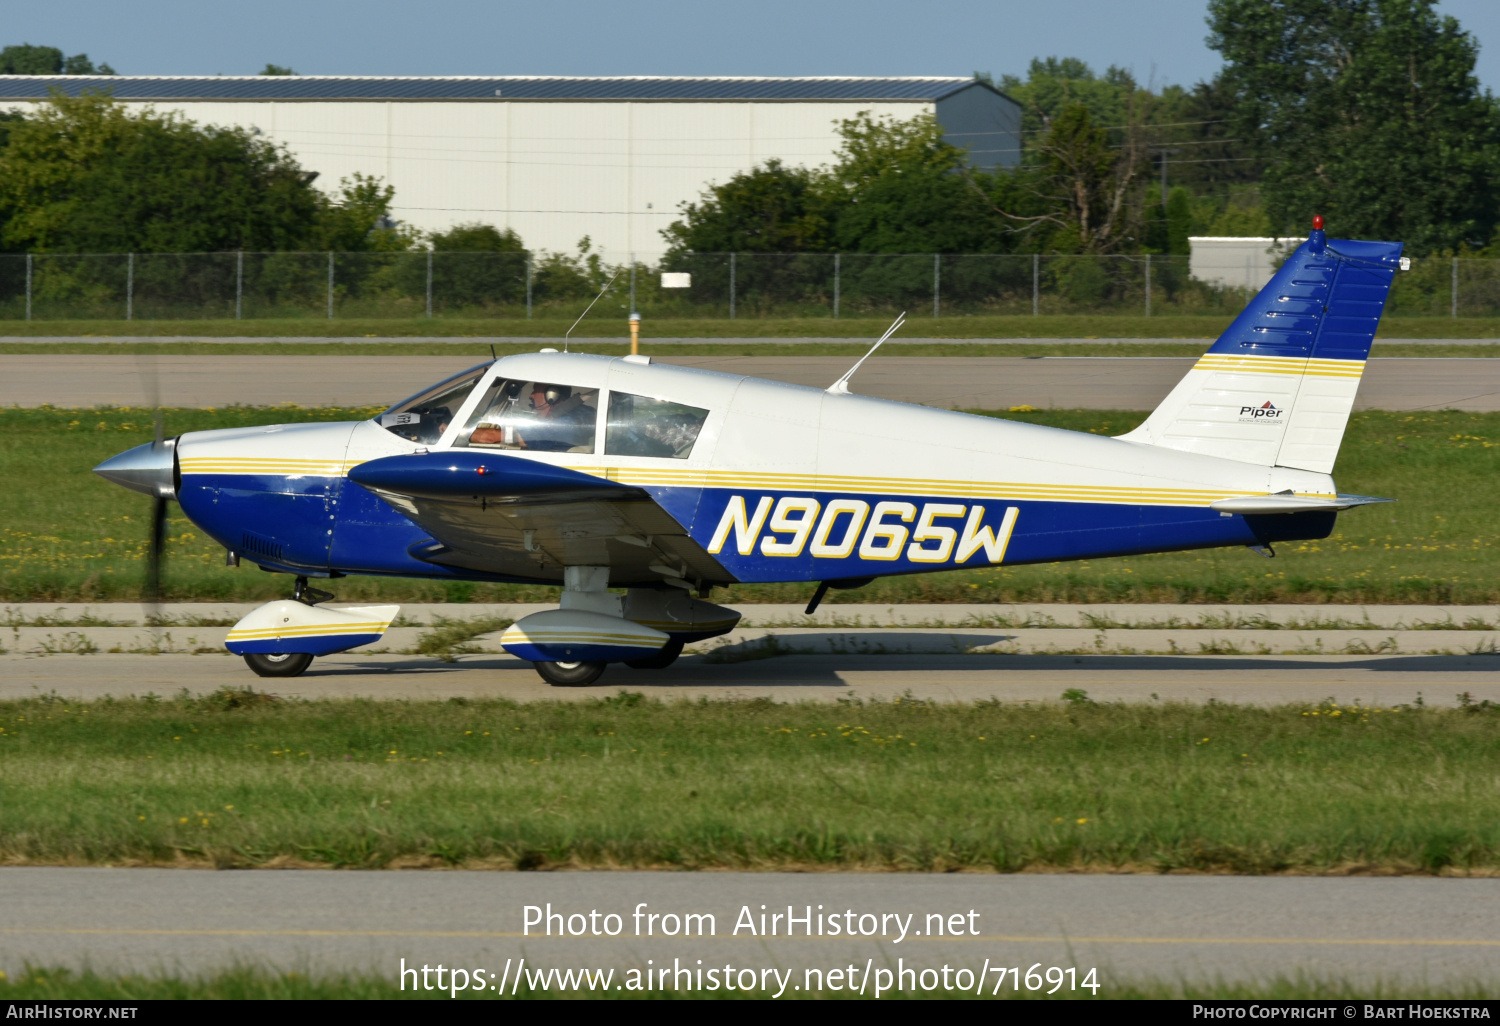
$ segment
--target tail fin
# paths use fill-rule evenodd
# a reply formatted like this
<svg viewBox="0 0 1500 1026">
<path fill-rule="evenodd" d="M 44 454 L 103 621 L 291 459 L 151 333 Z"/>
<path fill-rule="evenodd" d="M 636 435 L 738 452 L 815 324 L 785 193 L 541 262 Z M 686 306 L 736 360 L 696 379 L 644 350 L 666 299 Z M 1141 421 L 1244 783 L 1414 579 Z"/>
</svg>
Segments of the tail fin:
<svg viewBox="0 0 1500 1026">
<path fill-rule="evenodd" d="M 1333 467 L 1359 383 L 1396 270 L 1410 266 L 1401 253 L 1402 243 L 1326 240 L 1319 217 L 1314 230 L 1149 418 L 1123 438 L 1157 446 L 1212 455 L 1263 466 L 1280 466 L 1329 473 Z"/>
</svg>

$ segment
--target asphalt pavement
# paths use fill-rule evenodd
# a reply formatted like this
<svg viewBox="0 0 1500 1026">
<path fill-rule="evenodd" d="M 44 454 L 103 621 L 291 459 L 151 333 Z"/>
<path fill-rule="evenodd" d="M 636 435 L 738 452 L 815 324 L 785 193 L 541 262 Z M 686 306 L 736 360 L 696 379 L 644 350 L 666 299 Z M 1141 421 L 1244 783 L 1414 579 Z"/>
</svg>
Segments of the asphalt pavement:
<svg viewBox="0 0 1500 1026">
<path fill-rule="evenodd" d="M 657 989 L 705 989 L 728 969 L 736 985 L 791 998 L 843 987 L 873 997 L 877 986 L 903 985 L 909 991 L 962 984 L 989 994 L 1048 980 L 1083 981 L 1094 968 L 1101 998 L 1125 980 L 1262 982 L 1280 978 L 1439 985 L 1491 980 L 1500 946 L 1500 886 L 1491 880 L 1176 876 L 650 872 L 449 872 L 288 870 L 231 871 L 148 869 L 0 867 L 6 914 L 0 925 L 0 969 L 13 973 L 25 964 L 138 972 L 194 973 L 237 965 L 301 972 L 372 971 L 407 984 L 437 986 L 436 967 L 463 967 L 466 983 L 489 989 L 528 970 L 615 970 L 608 989 L 629 983 L 628 971 L 669 970 Z"/>
<path fill-rule="evenodd" d="M 952 647 L 971 639 L 960 632 L 929 632 L 927 652 L 890 652 L 881 639 L 867 640 L 863 650 L 764 658 L 765 650 L 745 643 L 738 662 L 714 662 L 711 656 L 685 656 L 667 670 L 639 670 L 613 665 L 593 688 L 559 688 L 546 685 L 528 663 L 502 653 L 465 654 L 448 663 L 432 656 L 350 652 L 320 658 L 299 678 L 256 678 L 242 661 L 209 644 L 205 654 L 0 655 L 0 698 L 14 699 L 52 693 L 74 701 L 147 694 L 209 693 L 223 687 L 248 687 L 288 697 L 407 699 L 485 698 L 583 700 L 627 689 L 665 700 L 709 698 L 767 698 L 777 701 L 889 700 L 906 695 L 934 701 L 1056 701 L 1068 689 L 1084 689 L 1095 701 L 1213 701 L 1269 705 L 1323 700 L 1384 706 L 1421 701 L 1431 705 L 1454 705 L 1462 693 L 1470 700 L 1500 702 L 1500 660 L 1491 655 L 1035 655 L 963 654 Z M 787 642 L 800 646 L 810 641 L 804 633 Z M 974 638 L 989 642 L 990 635 L 975 631 Z"/>
<path fill-rule="evenodd" d="M 244 405 L 389 405 L 481 360 L 478 343 L 474 353 L 430 356 L 212 355 L 183 356 L 56 354 L 0 354 L 0 406 L 152 405 L 199 407 Z M 1192 358 L 1035 357 L 875 357 L 865 363 L 851 385 L 860 394 L 948 408 L 1008 409 L 1014 406 L 1138 410 L 1154 408 L 1194 363 Z M 1446 409 L 1500 411 L 1500 360 L 1483 358 L 1374 359 L 1368 364 L 1355 407 L 1397 410 Z M 854 362 L 848 357 L 666 356 L 655 357 L 663 361 L 826 388 Z"/>
</svg>

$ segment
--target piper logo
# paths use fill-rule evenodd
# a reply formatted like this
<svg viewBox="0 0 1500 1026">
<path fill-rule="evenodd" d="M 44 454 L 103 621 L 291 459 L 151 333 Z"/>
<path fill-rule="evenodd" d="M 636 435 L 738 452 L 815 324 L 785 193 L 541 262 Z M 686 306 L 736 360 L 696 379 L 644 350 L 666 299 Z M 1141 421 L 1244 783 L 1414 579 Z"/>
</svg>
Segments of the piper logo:
<svg viewBox="0 0 1500 1026">
<path fill-rule="evenodd" d="M 1263 418 L 1279 418 L 1284 411 L 1274 406 L 1270 401 L 1266 401 L 1262 406 L 1243 406 L 1240 410 L 1240 416 L 1254 419 Z"/>
</svg>

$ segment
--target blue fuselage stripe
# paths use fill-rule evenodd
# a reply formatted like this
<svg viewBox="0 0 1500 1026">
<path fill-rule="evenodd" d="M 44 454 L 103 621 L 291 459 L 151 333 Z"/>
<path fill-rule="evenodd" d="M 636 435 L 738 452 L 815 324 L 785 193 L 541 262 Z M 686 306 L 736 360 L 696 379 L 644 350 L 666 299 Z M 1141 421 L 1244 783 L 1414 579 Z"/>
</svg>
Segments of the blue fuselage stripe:
<svg viewBox="0 0 1500 1026">
<path fill-rule="evenodd" d="M 737 580 L 748 582 L 807 581 L 917 573 L 997 565 L 1014 565 L 1325 537 L 1332 531 L 1334 513 L 1226 517 L 1205 507 L 1120 503 L 943 498 L 916 495 L 682 487 L 647 487 L 653 498 Z M 340 478 L 266 475 L 185 474 L 179 500 L 186 515 L 216 541 L 252 560 L 285 569 L 436 578 L 526 579 L 456 570 L 414 559 L 407 549 L 431 537 L 428 532 L 364 488 Z M 247 536 L 255 545 L 274 546 L 274 555 L 246 549 Z M 1011 509 L 1009 537 L 1001 539 Z"/>
</svg>

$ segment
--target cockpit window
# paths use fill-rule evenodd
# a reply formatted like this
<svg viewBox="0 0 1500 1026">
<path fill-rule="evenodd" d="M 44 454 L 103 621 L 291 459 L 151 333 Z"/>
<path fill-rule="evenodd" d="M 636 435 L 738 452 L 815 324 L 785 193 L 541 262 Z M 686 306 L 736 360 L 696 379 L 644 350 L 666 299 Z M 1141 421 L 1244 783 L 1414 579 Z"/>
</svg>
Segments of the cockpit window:
<svg viewBox="0 0 1500 1026">
<path fill-rule="evenodd" d="M 708 414 L 706 410 L 657 399 L 617 392 L 610 392 L 605 455 L 641 456 L 685 459 L 689 457 Z"/>
<path fill-rule="evenodd" d="M 599 389 L 582 389 L 558 383 L 498 379 L 490 385 L 455 444 L 472 448 L 515 449 L 550 452 L 594 453 Z"/>
<path fill-rule="evenodd" d="M 491 365 L 485 363 L 446 380 L 390 409 L 376 418 L 379 425 L 408 441 L 426 444 L 438 442 L 469 394 Z"/>
</svg>

